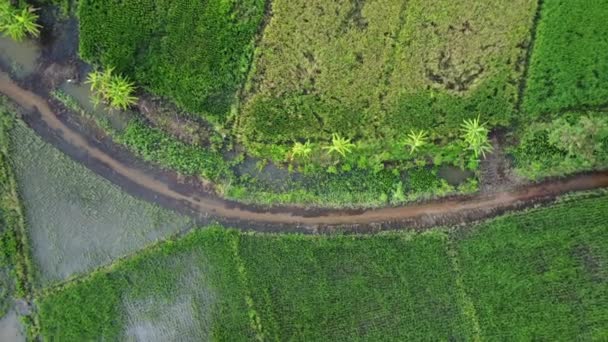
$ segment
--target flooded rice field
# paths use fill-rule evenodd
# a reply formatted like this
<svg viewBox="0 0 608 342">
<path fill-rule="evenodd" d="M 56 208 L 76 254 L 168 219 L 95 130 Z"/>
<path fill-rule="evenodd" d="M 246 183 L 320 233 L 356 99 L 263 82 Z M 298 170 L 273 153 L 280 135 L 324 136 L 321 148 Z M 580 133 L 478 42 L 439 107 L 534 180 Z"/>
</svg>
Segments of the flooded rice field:
<svg viewBox="0 0 608 342">
<path fill-rule="evenodd" d="M 75 274 L 86 272 L 103 265 L 110 263 L 117 258 L 137 251 L 149 244 L 192 227 L 191 220 L 129 196 L 112 184 L 89 171 L 40 139 L 32 130 L 18 124 L 11 133 L 15 171 L 24 203 L 34 258 L 39 265 L 41 282 L 46 284 L 65 279 Z"/>
</svg>

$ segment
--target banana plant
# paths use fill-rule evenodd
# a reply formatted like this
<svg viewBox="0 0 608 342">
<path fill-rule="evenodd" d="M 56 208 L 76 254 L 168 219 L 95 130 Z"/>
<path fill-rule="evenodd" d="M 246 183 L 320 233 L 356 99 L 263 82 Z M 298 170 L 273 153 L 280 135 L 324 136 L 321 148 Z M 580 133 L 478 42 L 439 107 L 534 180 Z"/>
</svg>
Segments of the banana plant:
<svg viewBox="0 0 608 342">
<path fill-rule="evenodd" d="M 346 154 L 351 153 L 353 148 L 356 146 L 352 143 L 350 139 L 344 138 L 335 132 L 332 136 L 332 145 L 328 146 L 322 148 L 328 151 L 326 152 L 329 154 L 335 153 L 341 155 L 342 157 L 346 157 Z"/>
</svg>

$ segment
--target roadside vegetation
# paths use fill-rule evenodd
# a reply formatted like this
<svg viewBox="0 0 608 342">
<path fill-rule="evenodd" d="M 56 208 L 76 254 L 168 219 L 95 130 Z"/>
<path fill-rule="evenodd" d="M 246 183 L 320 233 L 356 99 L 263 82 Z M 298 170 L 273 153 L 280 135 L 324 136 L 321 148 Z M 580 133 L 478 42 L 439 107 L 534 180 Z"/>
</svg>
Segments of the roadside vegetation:
<svg viewBox="0 0 608 342">
<path fill-rule="evenodd" d="M 310 236 L 241 233 L 217 227 L 194 231 L 182 239 L 161 244 L 124 261 L 79 280 L 47 291 L 38 299 L 43 336 L 64 341 L 112 339 L 131 334 L 135 325 L 154 336 L 176 318 L 169 316 L 179 301 L 198 297 L 178 314 L 182 322 L 191 322 L 192 315 L 209 324 L 183 330 L 191 336 L 230 341 L 258 339 L 304 341 L 330 338 L 387 339 L 555 339 L 584 337 L 593 340 L 606 338 L 607 310 L 602 300 L 607 295 L 605 261 L 608 257 L 608 243 L 603 234 L 608 216 L 608 197 L 604 195 L 561 202 L 555 206 L 506 216 L 465 229 L 432 231 L 425 233 L 390 233 L 371 236 Z M 153 297 L 165 310 L 148 316 L 148 324 L 132 317 L 131 303 L 149 303 Z M 200 286 L 190 287 L 194 274 Z M 84 300 L 88 305 L 78 306 Z"/>
</svg>

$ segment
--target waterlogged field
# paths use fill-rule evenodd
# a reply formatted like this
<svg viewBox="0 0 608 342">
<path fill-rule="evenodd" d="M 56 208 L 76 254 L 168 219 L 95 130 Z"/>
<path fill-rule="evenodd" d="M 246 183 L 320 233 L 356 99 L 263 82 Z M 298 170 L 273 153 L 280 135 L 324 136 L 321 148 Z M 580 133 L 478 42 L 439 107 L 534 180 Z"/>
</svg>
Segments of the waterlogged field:
<svg viewBox="0 0 608 342">
<path fill-rule="evenodd" d="M 16 125 L 11 131 L 11 153 L 15 171 L 26 211 L 29 236 L 32 246 L 34 258 L 38 266 L 40 284 L 46 284 L 65 279 L 77 273 L 82 273 L 111 262 L 117 258 L 136 251 L 153 242 L 171 235 L 191 226 L 191 220 L 129 196 L 113 185 L 67 157 L 48 144 L 44 142 L 31 130 L 21 125 Z"/>
<path fill-rule="evenodd" d="M 38 301 L 43 337 L 64 341 L 141 338 L 149 341 L 163 341 L 179 334 L 183 339 L 234 341 L 258 339 L 303 341 L 318 340 L 416 340 L 425 339 L 448 340 L 535 340 L 607 339 L 608 331 L 608 268 L 608 239 L 605 233 L 608 220 L 608 196 L 563 202 L 553 207 L 507 216 L 463 230 L 439 230 L 421 234 L 398 233 L 369 236 L 316 236 L 251 234 L 217 228 L 194 231 L 181 240 L 161 244 L 134 257 L 79 281 L 47 291 Z"/>
<path fill-rule="evenodd" d="M 605 21 L 608 16 L 608 5 L 606 1 L 570 0 L 545 0 L 543 4 L 530 66 L 524 105 L 526 110 L 537 115 L 559 111 L 566 108 L 573 109 L 583 106 L 592 106 L 605 105 L 608 101 L 608 80 L 605 76 L 608 72 L 608 26 Z"/>
<path fill-rule="evenodd" d="M 453 134 L 463 119 L 481 115 L 492 123 L 507 124 L 514 113 L 518 81 L 523 70 L 521 63 L 529 38 L 537 1 L 523 0 L 494 3 L 479 1 L 399 1 L 393 0 L 371 1 L 278 1 L 273 2 L 273 14 L 258 49 L 254 66 L 254 72 L 248 88 L 248 98 L 240 117 L 241 133 L 251 141 L 273 143 L 305 139 L 328 138 L 332 132 L 354 138 L 401 137 L 411 129 L 427 129 L 445 135 Z"/>
<path fill-rule="evenodd" d="M 41 323 L 42 335 L 47 339 L 60 341 L 107 340 L 167 341 L 171 340 L 190 341 L 217 340 L 226 341 L 245 341 L 254 339 L 255 334 L 251 328 L 246 300 L 246 290 L 241 283 L 236 262 L 234 247 L 238 239 L 238 233 L 222 230 L 210 229 L 195 231 L 177 242 L 170 242 L 154 247 L 127 261 L 51 292 L 38 301 Z M 87 305 L 78 305 L 84 301 Z"/>
</svg>

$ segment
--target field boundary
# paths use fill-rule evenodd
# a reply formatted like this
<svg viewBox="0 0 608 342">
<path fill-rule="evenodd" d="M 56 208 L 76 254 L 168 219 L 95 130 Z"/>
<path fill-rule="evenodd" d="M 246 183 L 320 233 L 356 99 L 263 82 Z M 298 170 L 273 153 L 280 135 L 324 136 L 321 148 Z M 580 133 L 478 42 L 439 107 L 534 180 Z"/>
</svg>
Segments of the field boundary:
<svg viewBox="0 0 608 342">
<path fill-rule="evenodd" d="M 446 238 L 446 247 L 448 256 L 450 259 L 452 264 L 452 268 L 455 274 L 455 286 L 458 294 L 459 306 L 462 312 L 463 316 L 467 318 L 470 327 L 473 335 L 473 341 L 481 341 L 482 339 L 481 329 L 478 317 L 477 311 L 471 298 L 467 293 L 465 285 L 464 285 L 461 272 L 460 261 L 458 257 L 458 252 L 454 243 L 453 235 L 448 232 Z"/>
<path fill-rule="evenodd" d="M 537 36 L 537 32 L 538 26 L 542 18 L 542 10 L 545 0 L 538 0 L 537 5 L 536 12 L 534 16 L 530 30 L 530 40 L 528 45 L 524 56 L 523 69 L 519 83 L 517 100 L 515 106 L 515 112 L 521 112 L 521 108 L 523 104 L 525 94 L 527 87 L 528 79 L 529 75 L 530 63 L 534 48 Z"/>
</svg>

